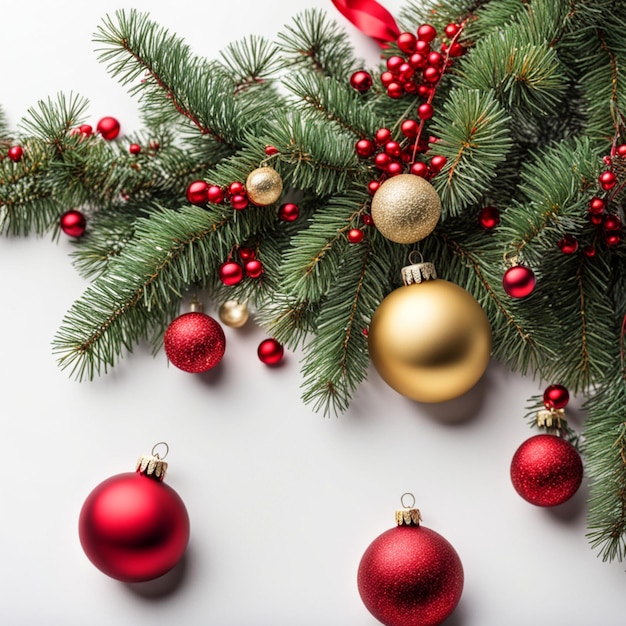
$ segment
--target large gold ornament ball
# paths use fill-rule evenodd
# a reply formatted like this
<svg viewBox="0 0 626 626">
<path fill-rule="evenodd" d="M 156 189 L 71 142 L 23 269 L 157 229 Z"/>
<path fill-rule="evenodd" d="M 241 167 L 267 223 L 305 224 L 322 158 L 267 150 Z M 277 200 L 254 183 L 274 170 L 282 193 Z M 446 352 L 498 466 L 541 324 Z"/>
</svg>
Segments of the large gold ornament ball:
<svg viewBox="0 0 626 626">
<path fill-rule="evenodd" d="M 266 206 L 274 203 L 280 198 L 283 188 L 283 182 L 281 177 L 276 170 L 270 167 L 262 167 L 252 171 L 247 177 L 245 186 L 248 198 L 254 204 L 260 206 Z"/>
<path fill-rule="evenodd" d="M 245 325 L 249 317 L 249 311 L 247 305 L 234 300 L 228 300 L 221 305 L 218 312 L 220 320 L 226 325 L 233 328 L 239 328 Z"/>
<path fill-rule="evenodd" d="M 492 341 L 489 321 L 481 306 L 466 290 L 448 281 L 437 279 L 398 288 L 387 296 L 378 307 L 371 321 L 368 336 L 368 344 L 371 360 L 384 381 L 403 396 L 420 402 L 433 403 L 451 400 L 470 390 L 480 379 L 489 362 Z"/>
<path fill-rule="evenodd" d="M 372 198 L 371 209 L 371 215 L 377 229 L 388 239 L 394 242 L 404 244 L 410 244 L 421 240 L 431 233 L 438 223 L 441 213 L 441 202 L 438 194 L 434 187 L 422 177 L 411 174 L 401 174 L 386 180 L 377 190 Z"/>
</svg>

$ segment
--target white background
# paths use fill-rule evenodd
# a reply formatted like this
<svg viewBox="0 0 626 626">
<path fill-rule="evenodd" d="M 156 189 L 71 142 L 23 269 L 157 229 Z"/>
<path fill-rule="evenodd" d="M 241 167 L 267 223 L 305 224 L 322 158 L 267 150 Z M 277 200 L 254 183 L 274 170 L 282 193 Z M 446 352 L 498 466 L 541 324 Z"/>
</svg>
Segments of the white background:
<svg viewBox="0 0 626 626">
<path fill-rule="evenodd" d="M 373 371 L 344 416 L 327 419 L 301 404 L 298 354 L 288 354 L 282 368 L 268 369 L 257 360 L 256 347 L 264 335 L 252 322 L 242 330 L 227 329 L 227 354 L 216 370 L 201 376 L 185 374 L 140 347 L 107 376 L 90 383 L 75 383 L 57 368 L 49 346 L 65 312 L 86 286 L 69 263 L 70 242 L 36 238 L 0 240 L 0 376 L 3 480 L 0 486 L 0 623 L 12 626 L 154 625 L 277 626 L 373 626 L 377 623 L 362 605 L 356 587 L 356 572 L 362 552 L 375 537 L 390 527 L 402 492 L 414 491 L 426 525 L 438 531 L 455 546 L 464 564 L 466 579 L 463 597 L 448 626 L 483 626 L 623 624 L 626 605 L 624 564 L 603 564 L 585 540 L 586 484 L 568 504 L 547 511 L 521 501 L 510 485 L 509 464 L 515 448 L 531 434 L 524 419 L 526 398 L 542 389 L 535 382 L 514 376 L 493 363 L 476 389 L 461 400 L 435 406 L 413 404 L 386 387 Z M 114 114 L 128 131 L 138 126 L 135 104 L 96 60 L 91 37 L 101 18 L 121 5 L 103 0 L 47 2 L 5 2 L 2 18 L 1 102 L 13 127 L 36 100 L 73 90 L 91 99 L 91 122 Z M 76 525 L 82 501 L 95 485 L 111 475 L 132 470 L 137 456 L 162 439 L 170 444 L 168 484 L 186 501 L 193 529 L 185 562 L 161 580 L 132 586 L 109 579 L 92 566 L 80 549 Z M 273 37 L 292 14 L 310 5 L 335 10 L 326 0 L 195 2 L 140 2 L 124 6 L 150 10 L 153 18 L 185 38 L 198 54 L 212 57 L 228 42 L 251 32 Z M 374 62 L 378 50 L 338 14 L 362 56 Z M 387 0 L 386 7 L 396 12 L 402 1 Z M 574 411 L 570 423 L 579 428 L 583 418 Z"/>
</svg>

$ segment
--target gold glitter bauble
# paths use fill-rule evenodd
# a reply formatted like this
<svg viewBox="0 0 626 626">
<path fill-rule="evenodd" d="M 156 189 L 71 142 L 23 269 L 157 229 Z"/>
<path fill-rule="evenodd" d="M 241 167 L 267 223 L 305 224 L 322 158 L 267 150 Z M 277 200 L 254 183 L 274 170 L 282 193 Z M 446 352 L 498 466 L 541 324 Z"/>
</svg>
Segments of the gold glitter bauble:
<svg viewBox="0 0 626 626">
<path fill-rule="evenodd" d="M 277 171 L 270 167 L 262 167 L 252 171 L 247 177 L 245 186 L 248 198 L 254 204 L 260 206 L 266 206 L 274 203 L 280 198 L 283 188 L 282 178 Z"/>
<path fill-rule="evenodd" d="M 377 229 L 388 239 L 396 243 L 409 244 L 419 241 L 431 233 L 437 225 L 441 212 L 441 204 L 439 196 L 433 186 L 422 177 L 411 174 L 401 174 L 386 180 L 378 189 L 373 196 L 371 206 L 371 215 Z"/>
<path fill-rule="evenodd" d="M 239 328 L 245 325 L 249 317 L 249 311 L 247 305 L 234 300 L 229 300 L 222 304 L 219 309 L 219 319 L 226 325 L 233 328 Z"/>
<path fill-rule="evenodd" d="M 489 321 L 481 306 L 467 291 L 453 283 L 438 279 L 402 286 L 390 293 L 380 304 L 371 321 L 368 334 L 368 344 L 371 360 L 383 380 L 402 395 L 416 401 L 432 403 L 450 400 L 467 392 L 478 382 L 488 365 L 492 341 Z"/>
</svg>

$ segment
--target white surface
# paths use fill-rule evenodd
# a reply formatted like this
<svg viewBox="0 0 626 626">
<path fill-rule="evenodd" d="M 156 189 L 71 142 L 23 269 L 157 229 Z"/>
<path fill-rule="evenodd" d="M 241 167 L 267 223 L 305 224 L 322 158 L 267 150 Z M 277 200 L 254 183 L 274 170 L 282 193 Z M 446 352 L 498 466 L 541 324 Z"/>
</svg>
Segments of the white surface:
<svg viewBox="0 0 626 626">
<path fill-rule="evenodd" d="M 69 380 L 52 358 L 49 344 L 65 312 L 85 286 L 69 263 L 70 244 L 34 238 L 0 240 L 2 440 L 3 481 L 0 485 L 0 624 L 11 626 L 156 625 L 275 626 L 373 626 L 377 623 L 360 603 L 355 580 L 359 559 L 369 543 L 392 524 L 401 493 L 414 491 L 426 525 L 443 534 L 458 550 L 466 572 L 464 595 L 448 626 L 623 625 L 626 604 L 624 564 L 602 564 L 585 540 L 586 488 L 569 503 L 552 511 L 531 507 L 514 494 L 508 475 L 512 453 L 530 433 L 523 418 L 527 396 L 540 391 L 536 384 L 508 374 L 495 364 L 469 398 L 439 406 L 419 406 L 396 395 L 373 374 L 343 417 L 326 419 L 301 404 L 298 355 L 288 355 L 282 368 L 269 370 L 256 359 L 256 346 L 264 335 L 251 324 L 244 330 L 227 329 L 227 354 L 217 370 L 205 376 L 186 375 L 139 348 L 108 376 L 83 385 Z M 162 439 L 170 443 L 168 482 L 187 503 L 193 530 L 184 564 L 159 582 L 127 586 L 103 576 L 84 557 L 77 538 L 77 517 L 84 498 L 95 485 L 111 475 L 131 470 L 137 456 Z M 92 100 L 92 121 L 108 113 L 119 118 L 127 129 L 137 122 L 134 103 L 96 61 L 90 37 L 101 17 L 119 7 L 118 2 L 38 1 L 3 6 L 2 104 L 14 125 L 35 100 L 73 89 Z M 240 0 L 223 3 L 172 2 L 155 4 L 142 0 L 131 6 L 150 10 L 154 18 L 185 38 L 200 55 L 213 56 L 226 42 L 251 31 L 273 36 L 293 13 L 307 6 L 334 7 L 324 0 L 296 0 L 272 4 Z M 362 55 L 374 60 L 377 49 L 347 24 Z M 401 0 L 387 1 L 386 6 L 397 10 Z"/>
</svg>

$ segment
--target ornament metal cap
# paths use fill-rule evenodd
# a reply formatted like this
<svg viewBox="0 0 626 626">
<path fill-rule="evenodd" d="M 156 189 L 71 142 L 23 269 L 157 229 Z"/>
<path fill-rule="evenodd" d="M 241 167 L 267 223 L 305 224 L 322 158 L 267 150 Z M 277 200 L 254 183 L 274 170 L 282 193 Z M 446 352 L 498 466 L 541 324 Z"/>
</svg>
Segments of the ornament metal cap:
<svg viewBox="0 0 626 626">
<path fill-rule="evenodd" d="M 409 265 L 402 268 L 401 272 L 404 285 L 418 284 L 424 281 L 431 280 L 435 280 L 437 277 L 436 270 L 434 264 L 429 262 L 422 262 Z"/>
<path fill-rule="evenodd" d="M 422 518 L 419 509 L 414 508 L 415 502 L 415 496 L 411 493 L 407 492 L 401 496 L 401 502 L 404 509 L 400 510 L 396 510 L 395 516 L 396 522 L 398 526 L 419 526 Z M 404 498 L 411 498 L 411 503 L 409 506 L 405 505 Z"/>
<path fill-rule="evenodd" d="M 150 455 L 141 455 L 136 464 L 136 471 L 141 474 L 155 479 L 161 482 L 164 478 L 169 464 L 163 460 L 168 453 L 169 448 L 165 442 L 159 442 L 153 446 L 152 450 Z M 158 446 L 165 446 L 165 452 L 162 457 L 155 451 Z"/>
<path fill-rule="evenodd" d="M 565 412 L 564 409 L 557 409 L 553 408 L 551 409 L 542 409 L 537 412 L 536 420 L 537 426 L 541 428 L 560 430 L 566 426 Z"/>
</svg>

